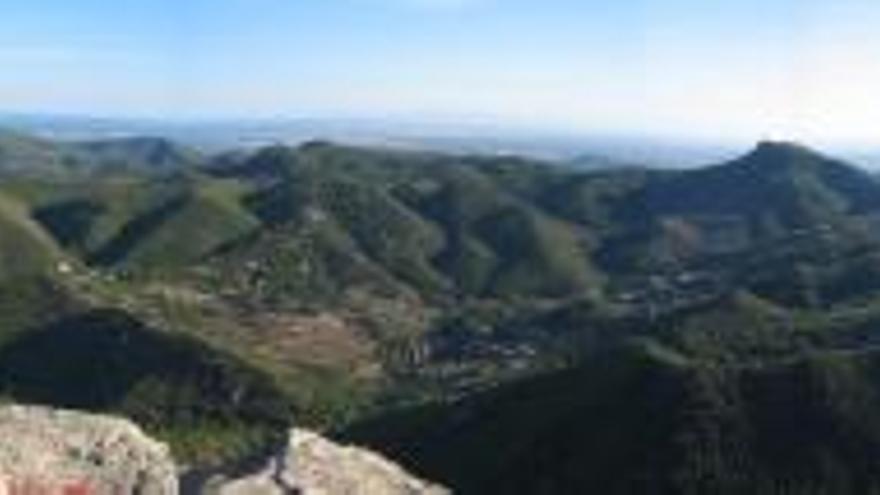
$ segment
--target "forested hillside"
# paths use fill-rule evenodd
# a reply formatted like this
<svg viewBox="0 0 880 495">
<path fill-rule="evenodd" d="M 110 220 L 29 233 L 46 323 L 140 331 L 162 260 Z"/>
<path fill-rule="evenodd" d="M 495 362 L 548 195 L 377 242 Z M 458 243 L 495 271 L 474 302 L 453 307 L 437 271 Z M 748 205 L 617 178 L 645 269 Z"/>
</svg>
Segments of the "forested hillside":
<svg viewBox="0 0 880 495">
<path fill-rule="evenodd" d="M 9 399 L 122 413 L 139 420 L 192 460 L 224 462 L 267 447 L 289 420 L 362 438 L 408 462 L 412 469 L 466 492 L 568 493 L 603 485 L 611 492 L 701 493 L 706 492 L 829 493 L 876 488 L 876 444 L 877 345 L 880 184 L 858 168 L 792 143 L 762 143 L 739 159 L 694 170 L 650 170 L 627 166 L 584 170 L 512 156 L 474 156 L 347 146 L 324 142 L 205 156 L 163 139 L 137 138 L 86 143 L 56 142 L 4 133 L 0 144 L 0 394 Z"/>
</svg>

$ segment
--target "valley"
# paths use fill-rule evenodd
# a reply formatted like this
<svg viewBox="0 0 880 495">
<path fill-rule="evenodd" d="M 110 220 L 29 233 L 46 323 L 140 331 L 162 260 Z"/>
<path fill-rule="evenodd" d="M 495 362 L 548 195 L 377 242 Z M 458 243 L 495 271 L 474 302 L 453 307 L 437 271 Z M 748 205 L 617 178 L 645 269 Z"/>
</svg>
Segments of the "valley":
<svg viewBox="0 0 880 495">
<path fill-rule="evenodd" d="M 294 424 L 369 445 L 416 473 L 463 493 L 574 493 L 590 486 L 607 486 L 607 493 L 778 493 L 865 493 L 880 489 L 878 473 L 880 377 L 875 355 L 880 339 L 880 181 L 853 165 L 792 142 L 763 142 L 734 160 L 690 170 L 610 165 L 587 169 L 516 156 L 485 156 L 313 142 L 210 155 L 155 137 L 76 143 L 5 133 L 0 134 L 0 388 L 1 399 L 116 414 L 135 420 L 190 464 L 207 467 L 237 462 L 273 447 Z"/>
</svg>

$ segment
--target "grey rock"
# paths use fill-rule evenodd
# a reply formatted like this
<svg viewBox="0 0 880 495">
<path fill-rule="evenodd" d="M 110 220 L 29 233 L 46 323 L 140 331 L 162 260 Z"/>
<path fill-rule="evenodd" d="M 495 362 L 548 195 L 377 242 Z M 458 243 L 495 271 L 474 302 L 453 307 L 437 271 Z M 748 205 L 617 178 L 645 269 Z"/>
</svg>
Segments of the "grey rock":
<svg viewBox="0 0 880 495">
<path fill-rule="evenodd" d="M 181 493 L 178 470 L 167 446 L 151 439 L 130 421 L 102 416 L 40 407 L 0 406 L 0 495 L 175 495 Z M 293 429 L 286 446 L 254 472 L 245 476 L 217 474 L 196 488 L 185 490 L 190 495 L 446 495 L 449 491 L 439 486 L 417 479 L 395 464 L 368 450 L 337 444 L 310 431 Z"/>
<path fill-rule="evenodd" d="M 356 447 L 339 445 L 315 433 L 300 429 L 293 429 L 287 448 L 268 462 L 262 470 L 249 476 L 223 483 L 217 488 L 218 495 L 288 495 L 296 493 L 307 495 L 447 495 L 449 491 L 439 486 L 417 479 L 395 464 L 370 451 Z"/>
<path fill-rule="evenodd" d="M 149 438 L 136 426 L 125 420 L 74 412 L 39 407 L 7 406 L 0 408 L 0 495 L 8 495 L 20 493 L 54 495 L 169 495 L 178 493 L 176 468 L 167 447 Z"/>
</svg>

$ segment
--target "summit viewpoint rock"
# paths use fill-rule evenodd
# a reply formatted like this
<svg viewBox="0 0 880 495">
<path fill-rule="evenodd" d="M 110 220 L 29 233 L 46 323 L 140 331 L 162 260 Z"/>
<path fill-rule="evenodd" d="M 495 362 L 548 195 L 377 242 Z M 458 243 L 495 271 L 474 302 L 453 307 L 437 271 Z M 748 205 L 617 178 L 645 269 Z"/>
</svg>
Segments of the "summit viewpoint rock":
<svg viewBox="0 0 880 495">
<path fill-rule="evenodd" d="M 218 495 L 287 495 L 293 493 L 312 495 L 449 495 L 448 490 L 416 478 L 406 472 L 400 467 L 377 454 L 365 449 L 337 444 L 315 433 L 300 429 L 293 429 L 287 447 L 267 462 L 261 470 L 249 476 L 221 483 L 215 488 Z"/>
<path fill-rule="evenodd" d="M 125 420 L 73 412 L 36 407 L 10 406 L 0 408 L 0 495 L 26 494 L 31 495 L 171 495 L 179 493 L 175 465 L 167 447 L 149 438 L 137 427 Z"/>
<path fill-rule="evenodd" d="M 166 446 L 150 438 L 130 421 L 103 416 L 40 407 L 0 406 L 0 495 L 176 495 L 181 492 L 190 495 L 286 495 L 293 494 L 316 495 L 448 495 L 448 490 L 411 476 L 397 465 L 370 451 L 355 447 L 339 445 L 315 433 L 299 429 L 292 430 L 286 446 L 278 453 L 265 461 L 263 467 L 248 475 L 219 475 L 202 486 L 182 492 L 179 483 L 180 471 Z"/>
</svg>

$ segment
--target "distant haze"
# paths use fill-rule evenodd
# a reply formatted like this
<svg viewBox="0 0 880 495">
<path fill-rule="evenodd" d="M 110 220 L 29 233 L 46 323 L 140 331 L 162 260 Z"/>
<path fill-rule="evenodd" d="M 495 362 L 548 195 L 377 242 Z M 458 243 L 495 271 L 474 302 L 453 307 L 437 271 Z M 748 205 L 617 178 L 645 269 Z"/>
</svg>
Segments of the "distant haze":
<svg viewBox="0 0 880 495">
<path fill-rule="evenodd" d="M 553 161 L 573 162 L 580 167 L 599 168 L 605 165 L 622 166 L 644 166 L 656 168 L 690 168 L 719 163 L 740 155 L 756 144 L 751 141 L 722 141 L 676 138 L 632 134 L 560 133 L 459 122 L 312 119 L 190 120 L 134 119 L 41 114 L 0 114 L 0 130 L 7 129 L 68 141 L 122 138 L 136 136 L 165 137 L 210 153 L 218 153 L 237 148 L 251 149 L 274 144 L 297 145 L 310 140 L 328 140 L 346 144 L 441 151 L 451 153 L 522 155 Z M 825 153 L 848 160 L 867 169 L 880 170 L 880 148 L 832 146 L 817 148 Z"/>
<path fill-rule="evenodd" d="M 435 122 L 427 121 L 306 119 L 296 120 L 174 120 L 88 117 L 41 114 L 0 114 L 0 128 L 66 141 L 82 141 L 147 136 L 168 138 L 210 153 L 217 153 L 239 148 L 250 149 L 277 144 L 295 146 L 311 140 L 333 141 L 344 144 L 438 151 L 457 154 L 520 155 L 552 161 L 573 162 L 578 166 L 601 167 L 605 162 L 618 166 L 643 166 L 663 168 L 688 168 L 721 162 L 741 153 L 754 143 L 733 144 L 698 140 L 674 139 L 647 136 L 551 132 L 459 122 Z"/>
<path fill-rule="evenodd" d="M 638 0 L 623 2 L 588 0 L 210 0 L 170 1 L 47 0 L 38 2 L 5 2 L 0 20 L 0 108 L 21 113 L 35 111 L 166 118 L 379 118 L 478 121 L 564 132 L 656 135 L 749 141 L 765 138 L 801 139 L 819 144 L 880 145 L 880 105 L 875 94 L 880 84 L 880 3 L 875 0 Z"/>
</svg>

